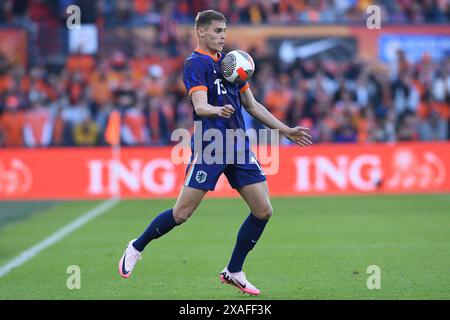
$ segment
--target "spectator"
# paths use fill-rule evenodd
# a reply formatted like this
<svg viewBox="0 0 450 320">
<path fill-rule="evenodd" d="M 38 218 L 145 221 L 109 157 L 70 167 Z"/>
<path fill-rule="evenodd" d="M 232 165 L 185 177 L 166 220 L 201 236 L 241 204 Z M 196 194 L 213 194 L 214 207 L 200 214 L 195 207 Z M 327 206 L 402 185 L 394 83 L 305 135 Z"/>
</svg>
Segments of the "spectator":
<svg viewBox="0 0 450 320">
<path fill-rule="evenodd" d="M 73 130 L 73 141 L 75 146 L 93 146 L 97 145 L 98 137 L 99 133 L 97 124 L 93 121 L 91 117 L 86 117 L 83 121 L 74 125 Z"/>
<path fill-rule="evenodd" d="M 448 124 L 447 120 L 441 117 L 438 112 L 433 110 L 429 113 L 428 117 L 419 122 L 419 131 L 420 139 L 424 141 L 441 140 L 446 140 L 448 136 Z"/>
<path fill-rule="evenodd" d="M 229 2 L 210 0 L 169 2 L 162 0 L 137 0 L 99 1 L 94 4 L 85 0 L 76 2 L 82 6 L 94 8 L 85 18 L 99 27 L 99 56 L 73 54 L 60 66 L 45 66 L 39 61 L 46 52 L 34 46 L 42 39 L 30 31 L 33 57 L 27 70 L 16 69 L 0 52 L 0 126 L 2 147 L 24 145 L 24 127 L 26 145 L 104 145 L 102 134 L 109 112 L 115 107 L 123 113 L 123 142 L 128 145 L 169 145 L 170 132 L 179 126 L 192 130 L 192 106 L 186 96 L 180 73 L 184 60 L 192 51 L 196 43 L 190 32 L 184 32 L 178 25 L 179 21 L 192 22 L 198 10 L 207 7 L 218 7 L 232 24 L 241 23 L 261 24 L 265 23 L 290 24 L 305 21 L 309 23 L 365 21 L 364 9 L 371 1 L 240 0 Z M 437 140 L 448 134 L 450 106 L 450 58 L 434 62 L 432 55 L 426 54 L 417 62 L 408 60 L 405 51 L 397 50 L 397 60 L 388 69 L 377 63 L 369 63 L 357 57 L 351 60 L 302 58 L 290 63 L 283 63 L 263 45 L 258 44 L 249 49 L 258 67 L 251 84 L 254 95 L 264 103 L 275 116 L 293 126 L 303 123 L 309 125 L 315 142 L 393 141 L 402 140 Z M 0 20 L 11 24 L 32 21 L 39 35 L 52 40 L 59 22 L 65 28 L 60 9 L 71 1 L 20 1 L 6 0 L 0 6 Z M 446 1 L 426 0 L 401 0 L 396 2 L 379 0 L 383 15 L 383 23 L 408 21 L 412 23 L 449 22 L 450 6 Z M 106 25 L 133 26 L 144 22 L 153 25 L 158 31 L 150 42 L 143 45 L 128 27 L 124 36 L 126 45 L 120 45 L 121 51 L 104 52 L 111 46 L 107 42 L 121 40 L 103 35 Z M 259 122 L 243 114 L 246 127 L 261 128 Z M 39 116 L 25 117 L 24 112 Z"/>
<path fill-rule="evenodd" d="M 168 129 L 168 124 L 165 116 L 163 112 L 163 100 L 158 98 L 154 98 L 149 100 L 149 104 L 147 117 L 150 130 L 150 145 L 166 145 L 169 143 L 170 135 Z"/>
<path fill-rule="evenodd" d="M 447 104 L 450 104 L 450 59 L 446 59 L 448 60 L 445 62 L 441 71 L 433 83 L 431 84 L 432 88 L 432 93 L 435 100 L 442 102 L 447 102 Z"/>
<path fill-rule="evenodd" d="M 52 130 L 52 146 L 64 146 L 64 133 L 65 123 L 62 117 L 62 109 L 59 105 L 54 105 L 52 109 L 52 121 L 53 125 Z"/>
<path fill-rule="evenodd" d="M 357 142 L 357 129 L 353 122 L 353 118 L 352 111 L 346 108 L 338 117 L 338 123 L 337 127 L 334 131 L 333 138 L 333 142 L 342 143 Z"/>
<path fill-rule="evenodd" d="M 399 127 L 397 137 L 399 142 L 400 141 L 412 141 L 417 140 L 419 136 L 418 131 L 418 123 L 416 115 L 413 112 L 407 111 L 403 113 L 399 120 Z"/>
<path fill-rule="evenodd" d="M 146 123 L 145 115 L 144 110 L 144 104 L 141 100 L 136 106 L 128 107 L 124 112 L 123 117 L 123 124 L 121 128 L 121 137 L 125 144 L 131 146 L 144 145 L 149 142 L 149 135 Z"/>
<path fill-rule="evenodd" d="M 394 82 L 392 86 L 394 108 L 399 115 L 403 113 L 408 112 L 414 113 L 417 111 L 419 100 L 419 94 L 416 88 L 413 84 L 410 75 L 405 73 L 401 75 L 399 79 Z"/>
<path fill-rule="evenodd" d="M 39 102 L 36 101 L 31 104 L 31 108 L 27 111 L 25 116 L 24 131 L 24 135 L 25 145 L 29 147 L 45 147 L 51 145 L 52 131 L 52 122 L 51 113 L 49 108 L 45 107 Z"/>
<path fill-rule="evenodd" d="M 85 101 L 81 101 L 75 104 L 69 103 L 64 107 L 62 112 L 61 116 L 64 122 L 64 130 L 63 137 L 64 145 L 70 146 L 74 146 L 73 135 L 73 131 L 76 126 L 86 121 L 91 115 L 87 104 Z"/>
<path fill-rule="evenodd" d="M 24 146 L 23 130 L 25 122 L 25 112 L 19 109 L 19 100 L 15 97 L 9 97 L 6 101 L 6 107 L 2 114 L 0 112 L 0 130 L 2 138 L 0 146 L 9 147 L 20 147 Z"/>
</svg>

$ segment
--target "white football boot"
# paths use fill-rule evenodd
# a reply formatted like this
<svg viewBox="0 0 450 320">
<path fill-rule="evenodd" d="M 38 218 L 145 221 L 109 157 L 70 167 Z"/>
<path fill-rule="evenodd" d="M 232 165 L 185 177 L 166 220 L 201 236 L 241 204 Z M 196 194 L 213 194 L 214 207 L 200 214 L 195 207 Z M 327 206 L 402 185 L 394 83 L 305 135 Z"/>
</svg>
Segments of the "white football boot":
<svg viewBox="0 0 450 320">
<path fill-rule="evenodd" d="M 127 278 L 130 276 L 137 262 L 142 259 L 141 252 L 140 252 L 134 248 L 132 244 L 136 239 L 134 239 L 129 242 L 127 247 L 122 257 L 119 262 L 118 269 L 119 269 L 119 273 L 122 277 Z"/>
<path fill-rule="evenodd" d="M 241 271 L 239 272 L 233 273 L 229 272 L 228 268 L 226 266 L 221 273 L 220 275 L 220 279 L 222 283 L 232 285 L 238 288 L 241 292 L 250 294 L 255 296 L 260 294 L 260 290 L 258 289 L 249 282 L 246 278 L 245 273 Z"/>
</svg>

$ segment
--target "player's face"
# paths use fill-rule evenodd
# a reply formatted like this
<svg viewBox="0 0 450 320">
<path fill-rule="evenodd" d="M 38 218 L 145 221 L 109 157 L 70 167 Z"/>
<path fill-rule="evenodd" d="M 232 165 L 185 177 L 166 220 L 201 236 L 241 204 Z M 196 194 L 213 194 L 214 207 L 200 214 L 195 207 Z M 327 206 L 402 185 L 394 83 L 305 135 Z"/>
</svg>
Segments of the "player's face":
<svg viewBox="0 0 450 320">
<path fill-rule="evenodd" d="M 206 45 L 211 51 L 215 51 L 217 52 L 222 51 L 225 43 L 226 35 L 226 23 L 222 21 L 212 21 L 208 28 L 206 29 L 204 34 L 205 36 L 204 40 Z"/>
</svg>

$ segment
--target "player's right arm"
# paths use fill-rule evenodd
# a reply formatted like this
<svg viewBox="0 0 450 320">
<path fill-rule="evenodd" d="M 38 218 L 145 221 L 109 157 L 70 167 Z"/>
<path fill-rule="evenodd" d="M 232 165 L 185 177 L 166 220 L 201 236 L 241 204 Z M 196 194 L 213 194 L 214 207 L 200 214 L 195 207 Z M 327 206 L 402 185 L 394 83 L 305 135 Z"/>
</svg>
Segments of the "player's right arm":
<svg viewBox="0 0 450 320">
<path fill-rule="evenodd" d="M 207 91 L 200 90 L 192 93 L 191 96 L 191 100 L 197 115 L 203 117 L 219 116 L 221 117 L 228 118 L 234 113 L 234 109 L 231 105 L 227 104 L 222 107 L 218 107 L 208 104 L 207 99 Z"/>
<path fill-rule="evenodd" d="M 200 60 L 196 59 L 189 59 L 184 63 L 183 78 L 185 86 L 190 96 L 196 114 L 201 117 L 207 117 L 218 116 L 228 118 L 234 113 L 234 108 L 228 104 L 221 107 L 217 106 L 213 106 L 208 103 L 207 93 L 208 89 L 208 82 L 207 80 L 208 68 L 206 64 Z"/>
</svg>

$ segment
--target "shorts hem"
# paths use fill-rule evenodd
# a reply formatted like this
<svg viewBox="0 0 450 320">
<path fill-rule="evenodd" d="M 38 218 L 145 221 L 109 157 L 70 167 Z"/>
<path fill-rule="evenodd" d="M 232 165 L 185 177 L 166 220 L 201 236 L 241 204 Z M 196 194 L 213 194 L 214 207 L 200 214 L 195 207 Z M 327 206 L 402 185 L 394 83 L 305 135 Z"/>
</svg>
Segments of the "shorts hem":
<svg viewBox="0 0 450 320">
<path fill-rule="evenodd" d="M 250 185 L 266 181 L 268 180 L 265 178 L 257 181 L 253 181 L 248 183 L 246 183 L 236 186 L 232 186 L 230 183 L 230 185 L 233 189 L 237 189 L 236 190 L 248 185 Z"/>
<path fill-rule="evenodd" d="M 185 183 L 184 187 L 185 186 L 196 189 L 204 191 L 214 191 L 215 187 L 211 189 L 212 188 L 203 188 L 198 186 L 186 185 Z"/>
</svg>

